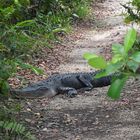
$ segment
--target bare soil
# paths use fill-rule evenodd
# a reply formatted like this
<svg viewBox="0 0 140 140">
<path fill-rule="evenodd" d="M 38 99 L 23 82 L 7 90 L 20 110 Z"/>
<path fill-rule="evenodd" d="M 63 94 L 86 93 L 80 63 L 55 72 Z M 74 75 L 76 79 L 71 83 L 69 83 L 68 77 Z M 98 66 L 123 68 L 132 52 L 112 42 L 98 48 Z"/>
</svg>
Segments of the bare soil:
<svg viewBox="0 0 140 140">
<path fill-rule="evenodd" d="M 110 100 L 106 95 L 108 87 L 101 88 L 97 88 L 92 91 L 88 92 L 81 92 L 80 90 L 78 96 L 74 98 L 69 98 L 62 95 L 58 95 L 51 99 L 41 99 L 29 100 L 24 103 L 24 108 L 21 114 L 22 118 L 26 121 L 29 127 L 36 136 L 38 140 L 119 140 L 140 140 L 140 97 L 139 92 L 140 88 L 139 81 L 134 81 L 132 78 L 127 84 L 123 91 L 121 98 L 119 100 L 115 101 Z M 98 1 L 93 4 L 93 14 L 94 20 L 88 23 L 88 27 L 83 23 L 79 26 L 75 28 L 75 32 L 79 37 L 73 40 L 66 44 L 67 48 L 65 53 L 61 54 L 60 59 L 67 57 L 66 61 L 61 61 L 61 63 L 54 69 L 52 73 L 59 72 L 59 73 L 81 71 L 92 71 L 91 67 L 88 66 L 86 62 L 83 58 L 83 54 L 86 52 L 91 52 L 104 55 L 106 59 L 110 59 L 111 55 L 111 44 L 116 43 L 122 42 L 125 33 L 129 26 L 125 25 L 123 21 L 121 14 L 124 9 L 120 5 L 120 3 L 124 3 L 128 0 L 119 1 L 121 0 L 106 0 L 104 1 Z"/>
</svg>

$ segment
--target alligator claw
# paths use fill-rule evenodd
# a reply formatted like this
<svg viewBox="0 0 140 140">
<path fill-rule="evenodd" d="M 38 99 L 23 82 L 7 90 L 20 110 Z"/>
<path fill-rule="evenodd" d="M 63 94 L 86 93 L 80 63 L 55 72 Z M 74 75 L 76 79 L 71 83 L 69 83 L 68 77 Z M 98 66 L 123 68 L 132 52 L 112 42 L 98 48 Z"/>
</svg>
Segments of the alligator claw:
<svg viewBox="0 0 140 140">
<path fill-rule="evenodd" d="M 73 98 L 77 95 L 77 91 L 76 90 L 74 91 L 70 91 L 66 94 L 67 96 L 68 97 Z"/>
</svg>

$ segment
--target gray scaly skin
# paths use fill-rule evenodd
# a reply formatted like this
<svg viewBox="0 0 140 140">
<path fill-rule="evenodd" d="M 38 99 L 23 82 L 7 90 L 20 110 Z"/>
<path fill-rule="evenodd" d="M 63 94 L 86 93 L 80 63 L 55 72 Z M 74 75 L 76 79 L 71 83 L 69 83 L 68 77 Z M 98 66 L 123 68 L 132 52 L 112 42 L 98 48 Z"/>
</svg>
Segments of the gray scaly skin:
<svg viewBox="0 0 140 140">
<path fill-rule="evenodd" d="M 102 87 L 107 86 L 111 84 L 112 75 L 96 79 L 93 77 L 100 71 L 97 71 L 93 72 L 87 72 L 75 73 L 59 74 L 50 76 L 48 79 L 44 80 L 24 88 L 20 89 L 11 89 L 11 94 L 16 96 L 17 97 L 33 98 L 42 97 L 52 97 L 58 94 L 66 93 L 69 97 L 75 97 L 73 96 L 77 95 L 77 91 L 78 89 L 82 89 L 86 91 L 92 90 L 94 88 L 98 87 Z"/>
</svg>

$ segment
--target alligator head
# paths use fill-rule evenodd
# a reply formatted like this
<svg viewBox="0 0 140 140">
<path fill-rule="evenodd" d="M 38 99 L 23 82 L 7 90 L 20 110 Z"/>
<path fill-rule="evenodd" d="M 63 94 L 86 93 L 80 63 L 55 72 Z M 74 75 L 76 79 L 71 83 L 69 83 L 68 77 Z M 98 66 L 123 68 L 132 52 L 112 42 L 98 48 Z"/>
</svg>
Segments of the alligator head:
<svg viewBox="0 0 140 140">
<path fill-rule="evenodd" d="M 53 89 L 43 86 L 41 87 L 36 87 L 38 88 L 30 87 L 26 87 L 22 89 L 13 89 L 10 91 L 13 96 L 17 97 L 21 97 L 22 99 L 22 97 L 27 98 L 25 97 L 30 98 L 38 98 L 46 96 L 47 97 L 51 97 L 56 95 L 56 91 Z"/>
</svg>

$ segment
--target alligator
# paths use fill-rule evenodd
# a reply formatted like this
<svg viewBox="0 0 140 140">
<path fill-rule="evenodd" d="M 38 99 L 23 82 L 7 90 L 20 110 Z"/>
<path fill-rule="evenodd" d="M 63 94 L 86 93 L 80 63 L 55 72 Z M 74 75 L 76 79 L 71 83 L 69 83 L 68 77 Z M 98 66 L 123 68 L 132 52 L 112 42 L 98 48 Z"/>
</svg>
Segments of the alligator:
<svg viewBox="0 0 140 140">
<path fill-rule="evenodd" d="M 55 74 L 51 76 L 45 80 L 38 82 L 21 89 L 11 89 L 10 92 L 13 96 L 17 97 L 34 98 L 45 97 L 45 96 L 49 98 L 54 96 L 58 94 L 65 94 L 70 97 L 75 97 L 77 94 L 77 90 L 82 89 L 85 91 L 88 91 L 93 89 L 94 88 L 107 86 L 111 84 L 112 75 L 107 76 L 100 78 L 95 78 L 95 75 L 100 72 L 98 71 L 94 71 L 96 72 L 87 72 L 71 73 L 59 74 Z"/>
</svg>

